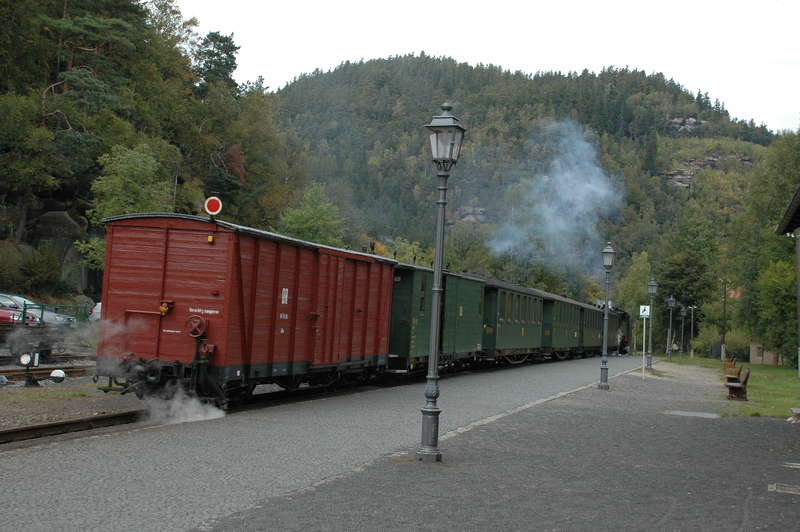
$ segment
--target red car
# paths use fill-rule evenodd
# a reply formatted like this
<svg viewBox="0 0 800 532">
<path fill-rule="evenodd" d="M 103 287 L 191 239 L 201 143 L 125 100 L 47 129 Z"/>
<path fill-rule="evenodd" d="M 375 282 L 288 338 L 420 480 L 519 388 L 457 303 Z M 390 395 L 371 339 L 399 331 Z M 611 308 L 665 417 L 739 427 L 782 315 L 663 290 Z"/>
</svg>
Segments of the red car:
<svg viewBox="0 0 800 532">
<path fill-rule="evenodd" d="M 9 328 L 21 322 L 21 312 L 15 310 L 0 308 L 0 328 Z M 40 319 L 31 313 L 27 313 L 27 323 L 30 324 L 38 323 Z"/>
<path fill-rule="evenodd" d="M 0 342 L 4 342 L 6 337 L 13 328 L 22 324 L 21 319 L 22 313 L 18 311 L 2 308 L 0 308 Z M 39 325 L 39 318 L 28 312 L 26 321 L 28 325 Z"/>
</svg>

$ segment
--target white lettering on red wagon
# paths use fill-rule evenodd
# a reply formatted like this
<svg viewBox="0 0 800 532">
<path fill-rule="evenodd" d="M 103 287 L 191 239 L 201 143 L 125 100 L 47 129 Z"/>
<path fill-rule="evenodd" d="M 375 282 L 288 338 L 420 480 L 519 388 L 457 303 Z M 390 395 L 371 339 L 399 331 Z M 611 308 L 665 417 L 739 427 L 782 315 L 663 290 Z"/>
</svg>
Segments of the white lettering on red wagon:
<svg viewBox="0 0 800 532">
<path fill-rule="evenodd" d="M 221 311 L 212 309 L 193 308 L 189 307 L 189 312 L 193 313 L 204 314 L 215 315 L 219 315 Z"/>
</svg>

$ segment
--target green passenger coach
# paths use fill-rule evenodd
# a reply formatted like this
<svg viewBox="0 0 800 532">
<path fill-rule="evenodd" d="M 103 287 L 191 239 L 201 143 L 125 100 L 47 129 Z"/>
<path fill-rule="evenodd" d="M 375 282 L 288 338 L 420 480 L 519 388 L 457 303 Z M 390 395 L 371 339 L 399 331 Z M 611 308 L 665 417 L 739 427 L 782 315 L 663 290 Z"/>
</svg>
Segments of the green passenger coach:
<svg viewBox="0 0 800 532">
<path fill-rule="evenodd" d="M 431 294 L 433 275 L 430 269 L 400 263 L 395 269 L 387 372 L 403 373 L 426 369 L 429 352 L 431 317 Z M 483 309 L 483 292 L 484 282 L 480 279 L 464 275 L 445 272 L 442 317 L 442 329 L 440 337 L 440 363 L 444 365 L 453 364 L 466 359 L 473 360 L 482 349 Z"/>
<path fill-rule="evenodd" d="M 522 362 L 530 355 L 538 353 L 541 347 L 543 316 L 543 296 L 539 291 L 494 280 L 486 280 L 483 341 L 485 358 L 503 357 L 509 362 Z"/>
<path fill-rule="evenodd" d="M 544 351 L 550 353 L 557 358 L 563 359 L 576 352 L 581 350 L 581 339 L 580 335 L 581 325 L 581 307 L 569 300 L 550 294 L 544 302 L 544 315 L 542 347 Z"/>
</svg>

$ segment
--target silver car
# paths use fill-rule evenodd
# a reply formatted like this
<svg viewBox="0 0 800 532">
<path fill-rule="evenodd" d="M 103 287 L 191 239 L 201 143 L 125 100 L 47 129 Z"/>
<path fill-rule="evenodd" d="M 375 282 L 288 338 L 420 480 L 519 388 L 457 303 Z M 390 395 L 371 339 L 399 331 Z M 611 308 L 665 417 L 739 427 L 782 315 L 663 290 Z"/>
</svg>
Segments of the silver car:
<svg viewBox="0 0 800 532">
<path fill-rule="evenodd" d="M 28 313 L 34 315 L 48 325 L 74 325 L 76 321 L 75 317 L 45 309 L 43 305 L 21 296 L 8 294 L 0 294 L 0 308 L 20 310 L 25 306 Z"/>
</svg>

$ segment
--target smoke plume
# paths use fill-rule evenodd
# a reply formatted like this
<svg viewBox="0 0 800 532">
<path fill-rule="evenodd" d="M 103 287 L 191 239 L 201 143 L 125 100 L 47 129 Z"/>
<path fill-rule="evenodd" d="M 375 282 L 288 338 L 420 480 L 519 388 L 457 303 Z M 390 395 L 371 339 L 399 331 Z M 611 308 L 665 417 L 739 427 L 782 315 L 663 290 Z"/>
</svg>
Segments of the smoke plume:
<svg viewBox="0 0 800 532">
<path fill-rule="evenodd" d="M 171 390 L 167 390 L 167 395 L 172 396 L 167 399 L 156 397 L 147 397 L 145 401 L 149 420 L 159 424 L 175 424 L 188 422 L 203 421 L 221 418 L 225 416 L 224 411 L 210 404 L 201 402 L 197 397 L 187 395 L 180 386 L 174 386 Z"/>
<path fill-rule="evenodd" d="M 595 272 L 599 264 L 603 240 L 598 232 L 598 222 L 616 209 L 622 198 L 622 192 L 600 167 L 596 150 L 580 127 L 572 121 L 563 121 L 546 125 L 544 141 L 552 146 L 552 154 L 544 174 L 523 177 L 510 198 L 507 220 L 496 232 L 489 244 L 491 252 L 498 255 L 509 253 L 531 259 L 548 267 L 559 266 L 591 273 Z"/>
</svg>

